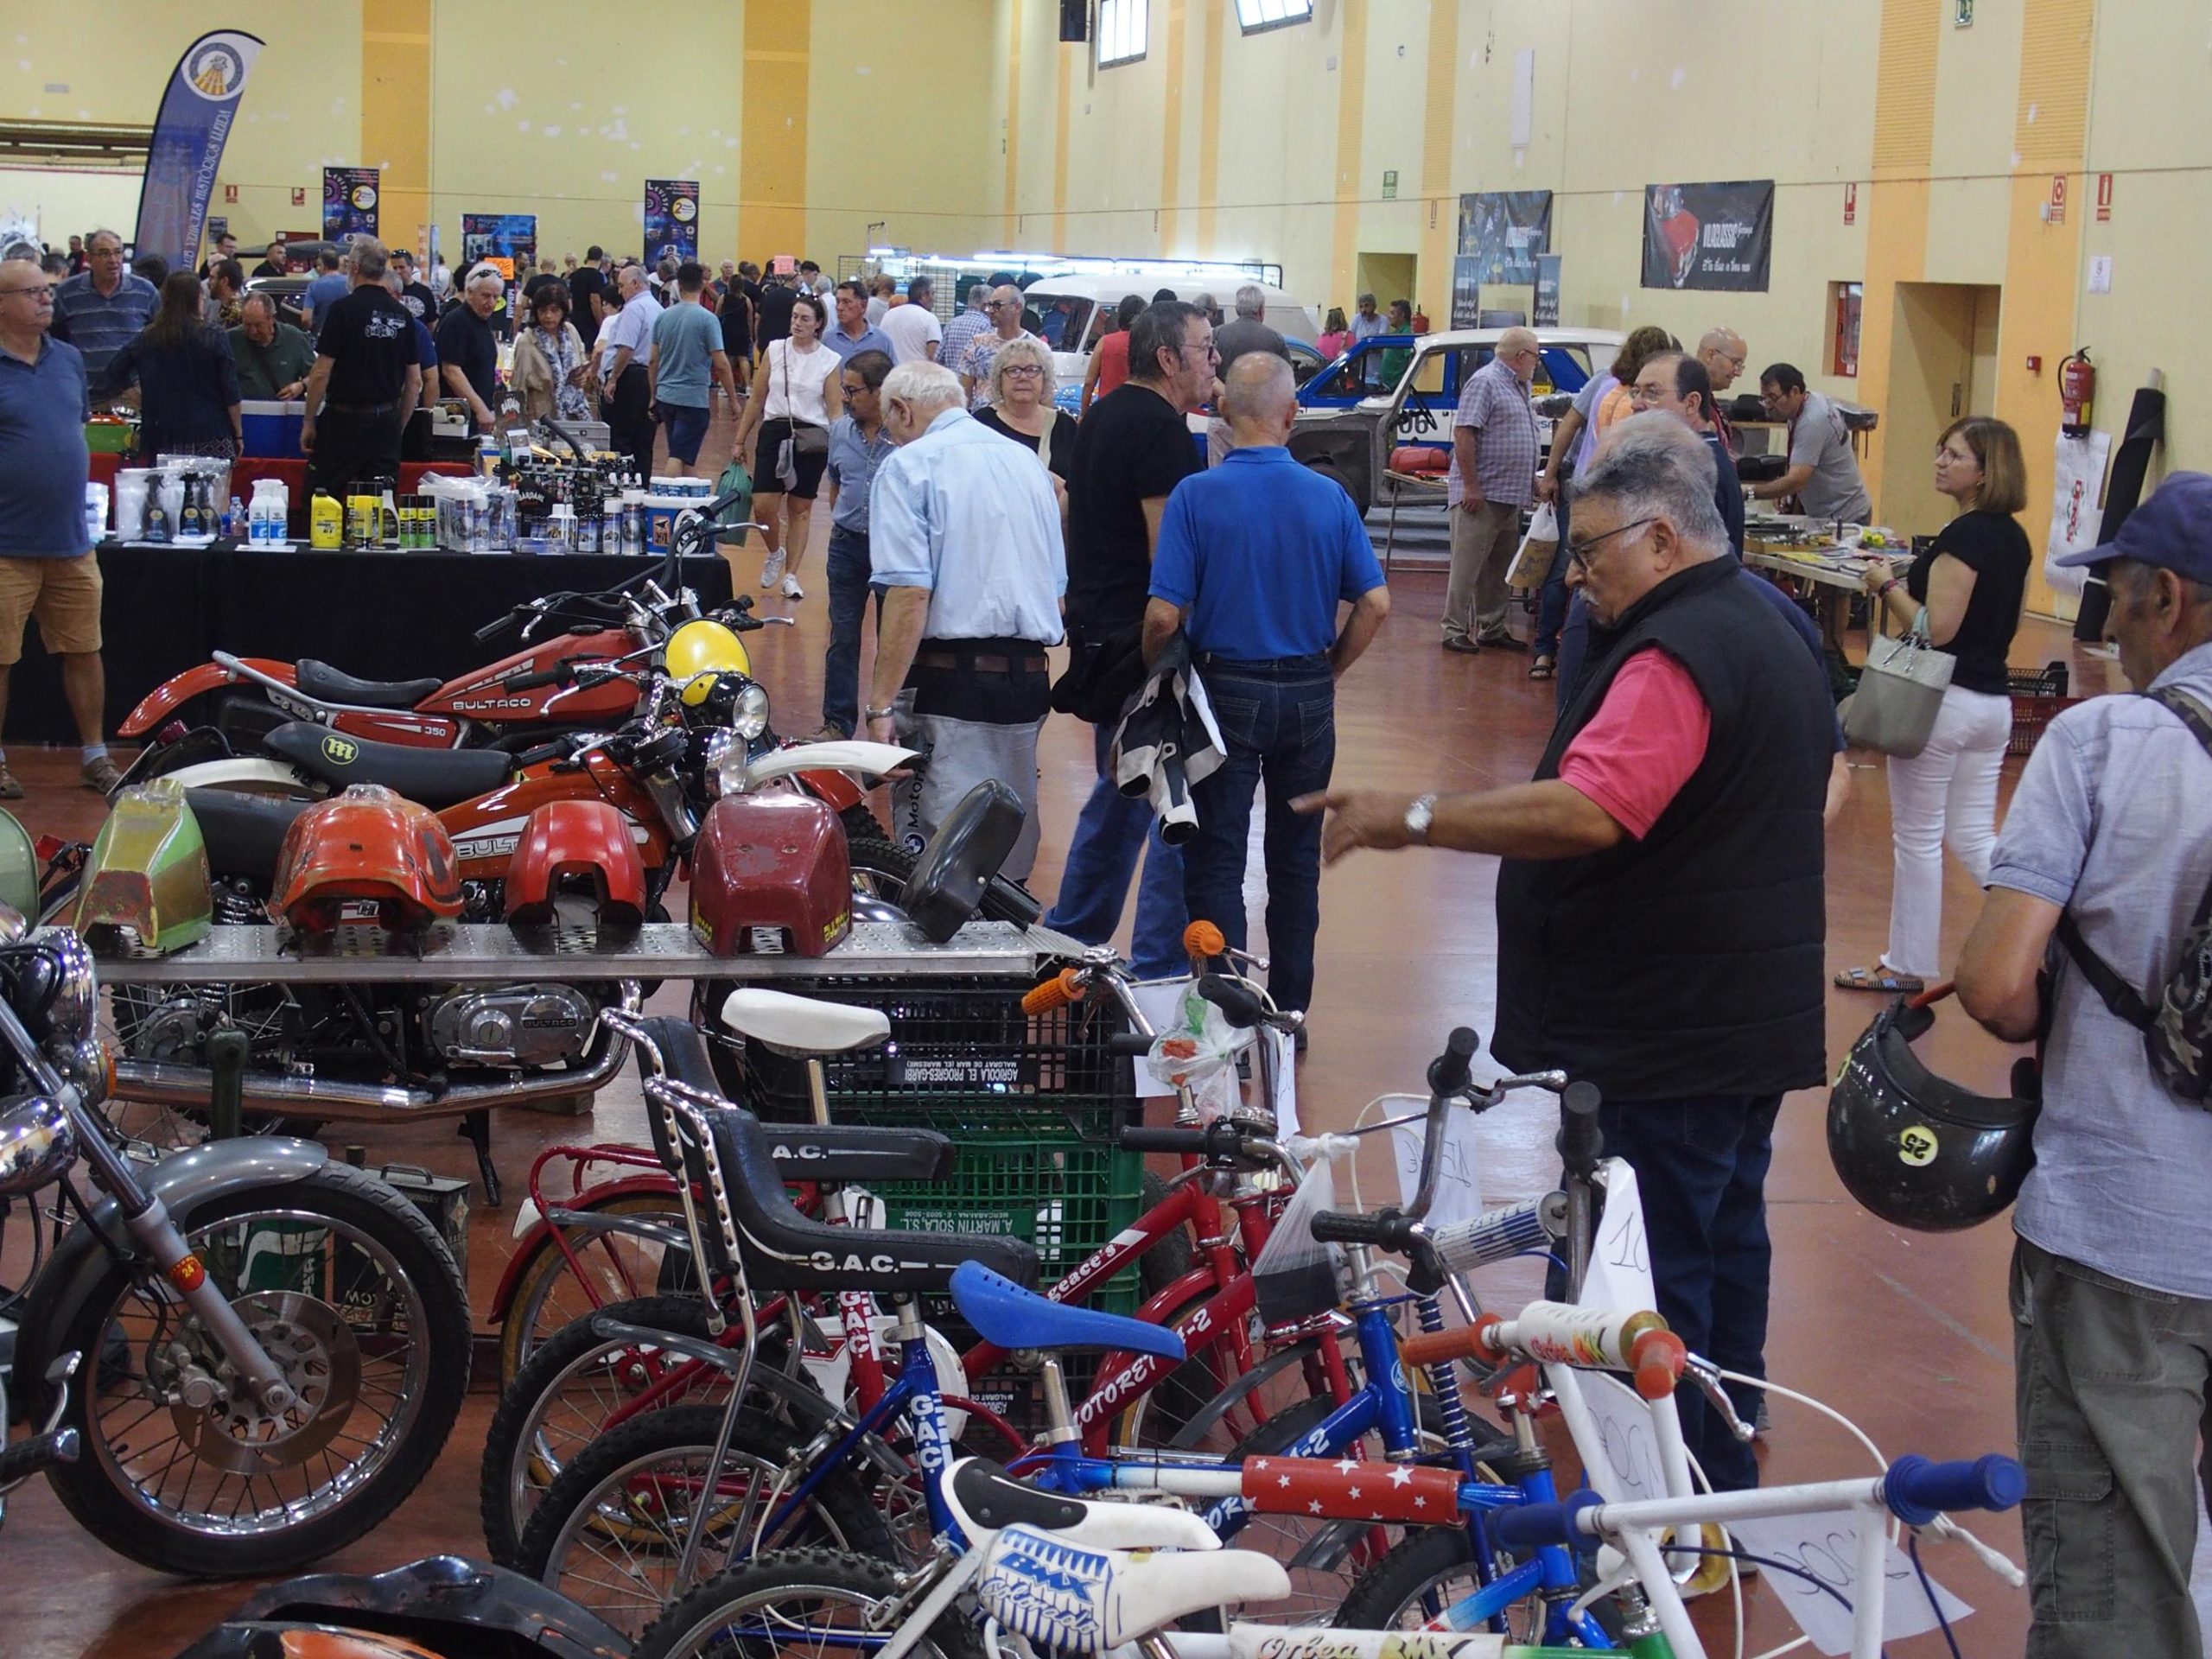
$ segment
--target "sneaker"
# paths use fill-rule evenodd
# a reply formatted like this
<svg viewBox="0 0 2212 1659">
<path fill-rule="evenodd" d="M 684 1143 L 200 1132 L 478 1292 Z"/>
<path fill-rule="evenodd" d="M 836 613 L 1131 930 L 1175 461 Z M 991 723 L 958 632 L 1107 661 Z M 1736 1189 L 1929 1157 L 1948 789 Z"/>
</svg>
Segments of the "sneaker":
<svg viewBox="0 0 2212 1659">
<path fill-rule="evenodd" d="M 802 741 L 808 743 L 821 743 L 849 741 L 852 734 L 833 722 L 825 721 Z"/>
<path fill-rule="evenodd" d="M 1464 654 L 1479 654 L 1483 646 L 1476 639 L 1465 636 L 1446 636 L 1442 641 L 1442 648 L 1446 651 Z"/>
<path fill-rule="evenodd" d="M 1478 643 L 1486 648 L 1501 649 L 1512 652 L 1521 652 L 1528 649 L 1528 643 L 1514 636 L 1509 630 L 1500 629 L 1493 632 L 1484 632 L 1478 636 Z"/>
<path fill-rule="evenodd" d="M 783 596 L 789 601 L 797 601 L 804 599 L 804 592 L 795 575 L 787 573 L 783 576 L 781 587 Z"/>
<path fill-rule="evenodd" d="M 760 591 L 766 592 L 773 590 L 785 575 L 787 554 L 783 549 L 778 549 L 769 555 L 764 564 L 759 585 Z"/>
<path fill-rule="evenodd" d="M 111 758 L 104 754 L 84 763 L 80 770 L 80 777 L 84 786 L 104 796 L 111 795 L 120 785 L 122 774 Z"/>
<path fill-rule="evenodd" d="M 3 761 L 0 761 L 0 799 L 22 799 L 25 792 L 21 784 L 8 769 Z"/>
</svg>

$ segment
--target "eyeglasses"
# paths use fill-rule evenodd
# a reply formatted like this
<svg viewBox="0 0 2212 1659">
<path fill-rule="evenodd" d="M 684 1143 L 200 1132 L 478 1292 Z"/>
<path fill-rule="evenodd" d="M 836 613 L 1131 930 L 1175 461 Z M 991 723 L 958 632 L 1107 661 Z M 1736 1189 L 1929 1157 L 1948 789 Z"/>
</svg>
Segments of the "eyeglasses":
<svg viewBox="0 0 2212 1659">
<path fill-rule="evenodd" d="M 1032 364 L 1007 365 L 1002 371 L 1003 375 L 1007 378 L 1040 378 L 1043 372 L 1040 366 Z"/>
<path fill-rule="evenodd" d="M 0 297 L 26 296 L 43 300 L 50 300 L 54 290 L 50 284 L 41 284 L 37 286 L 0 289 Z"/>
<path fill-rule="evenodd" d="M 1647 517 L 1617 527 L 1612 530 L 1579 542 L 1569 542 L 1567 550 L 1568 559 L 1573 566 L 1586 574 L 1590 569 L 1592 552 L 1606 541 L 1657 522 L 1656 518 Z"/>
<path fill-rule="evenodd" d="M 1648 386 L 1636 383 L 1626 389 L 1630 401 L 1639 404 L 1652 404 L 1662 401 L 1667 395 L 1667 388 L 1661 386 Z"/>
</svg>

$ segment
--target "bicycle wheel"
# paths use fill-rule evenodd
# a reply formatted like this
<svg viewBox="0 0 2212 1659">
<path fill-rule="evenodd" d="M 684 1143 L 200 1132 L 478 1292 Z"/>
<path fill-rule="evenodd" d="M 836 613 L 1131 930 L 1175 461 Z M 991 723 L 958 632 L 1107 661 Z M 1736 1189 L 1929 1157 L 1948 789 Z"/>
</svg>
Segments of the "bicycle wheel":
<svg viewBox="0 0 2212 1659">
<path fill-rule="evenodd" d="M 540 1235 L 531 1245 L 500 1332 L 500 1376 L 503 1389 L 511 1385 L 536 1348 L 581 1317 L 613 1301 L 682 1292 L 696 1287 L 688 1251 L 666 1249 L 656 1241 L 618 1232 L 575 1235 L 569 1243 L 586 1277 L 582 1282 L 549 1232 Z M 683 1215 L 677 1197 L 672 1192 L 626 1192 L 594 1203 L 587 1198 L 564 1206 L 597 1215 L 635 1216 L 683 1227 Z"/>
<path fill-rule="evenodd" d="M 1190 1351 L 1185 1360 L 1158 1379 L 1148 1390 L 1136 1395 L 1114 1419 L 1109 1439 L 1117 1446 L 1156 1450 L 1168 1447 L 1197 1416 L 1220 1396 L 1236 1379 L 1230 1373 L 1231 1356 L 1224 1333 Z M 1234 1407 L 1196 1446 L 1185 1447 L 1226 1458 L 1236 1443 L 1257 1425 L 1259 1419 L 1244 1406 Z M 1208 1290 L 1194 1296 L 1160 1321 L 1166 1326 L 1180 1330 L 1214 1295 Z M 1306 1392 L 1294 1370 L 1275 1394 L 1287 1402 Z"/>
<path fill-rule="evenodd" d="M 1362 1577 L 1332 1622 L 1344 1629 L 1389 1630 L 1418 1628 L 1481 1587 L 1465 1526 L 1421 1529 L 1408 1534 Z M 1544 1639 L 1547 1609 L 1541 1596 L 1531 1595 L 1503 1610 L 1509 1641 L 1536 1644 Z M 1618 1635 L 1620 1622 L 1611 1600 L 1595 1604 L 1591 1614 L 1611 1635 Z M 1512 1559 L 1501 1552 L 1497 1557 L 1501 1572 L 1512 1566 Z"/>
<path fill-rule="evenodd" d="M 643 1633 L 631 1659 L 850 1659 L 881 1646 L 887 1633 L 873 1627 L 872 1616 L 900 1594 L 898 1572 L 886 1562 L 825 1549 L 811 1548 L 773 1552 L 713 1576 L 676 1602 Z M 982 1659 L 984 1649 L 973 1620 L 957 1605 L 939 1618 L 913 1650 L 922 1659 Z"/>
<path fill-rule="evenodd" d="M 690 1585 L 678 1582 L 681 1554 L 696 1513 L 703 1533 L 697 1568 L 703 1575 L 750 1554 L 801 1442 L 786 1427 L 751 1411 L 741 1413 L 715 1488 L 703 1495 L 707 1470 L 724 1421 L 721 1408 L 690 1405 L 646 1414 L 597 1439 L 553 1482 L 523 1530 L 514 1566 L 632 1637 Z M 888 1559 L 893 1550 L 890 1530 L 851 1471 L 830 1471 L 804 1507 L 763 1543 L 785 1548 L 821 1546 Z"/>
</svg>

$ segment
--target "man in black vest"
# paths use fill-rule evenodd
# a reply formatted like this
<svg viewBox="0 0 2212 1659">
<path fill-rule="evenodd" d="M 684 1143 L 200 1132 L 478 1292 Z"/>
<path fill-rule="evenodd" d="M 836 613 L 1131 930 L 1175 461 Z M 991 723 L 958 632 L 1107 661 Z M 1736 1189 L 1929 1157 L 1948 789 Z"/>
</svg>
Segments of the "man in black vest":
<svg viewBox="0 0 2212 1659">
<path fill-rule="evenodd" d="M 1605 1148 L 1637 1171 L 1660 1311 L 1692 1350 L 1744 1375 L 1762 1376 L 1770 1255 L 1762 1194 L 1781 1093 L 1824 1082 L 1822 806 L 1834 728 L 1826 688 L 1802 645 L 1732 557 L 1713 503 L 1714 468 L 1698 438 L 1668 415 L 1634 416 L 1574 485 L 1569 583 L 1583 588 L 1593 620 L 1589 659 L 1529 785 L 1447 797 L 1339 791 L 1300 802 L 1300 810 L 1331 809 L 1323 851 L 1331 862 L 1352 849 L 1427 844 L 1498 855 L 1499 992 L 1495 1058 L 1516 1071 L 1558 1066 L 1601 1089 Z M 1700 1396 L 1684 1395 L 1684 1438 L 1718 1490 L 1755 1486 L 1758 1465 Z M 1751 1419 L 1757 1392 L 1736 1390 L 1738 1414 Z"/>
</svg>

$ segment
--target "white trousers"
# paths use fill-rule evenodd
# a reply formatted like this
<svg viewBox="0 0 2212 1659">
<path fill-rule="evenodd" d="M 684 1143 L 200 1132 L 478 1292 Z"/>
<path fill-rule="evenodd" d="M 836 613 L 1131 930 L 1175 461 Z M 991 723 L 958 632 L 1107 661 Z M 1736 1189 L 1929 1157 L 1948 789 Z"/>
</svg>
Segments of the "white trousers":
<svg viewBox="0 0 2212 1659">
<path fill-rule="evenodd" d="M 1941 933 L 1943 882 L 1942 852 L 1947 844 L 1979 887 L 1986 881 L 1996 832 L 1995 810 L 1999 774 L 2012 729 L 2011 698 L 1952 687 L 1947 688 L 1926 749 L 1913 758 L 1890 757 L 1888 776 L 1894 848 L 1892 897 L 1888 948 L 1881 960 L 1885 969 L 1935 981 L 1942 976 Z"/>
</svg>

